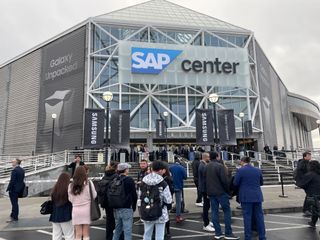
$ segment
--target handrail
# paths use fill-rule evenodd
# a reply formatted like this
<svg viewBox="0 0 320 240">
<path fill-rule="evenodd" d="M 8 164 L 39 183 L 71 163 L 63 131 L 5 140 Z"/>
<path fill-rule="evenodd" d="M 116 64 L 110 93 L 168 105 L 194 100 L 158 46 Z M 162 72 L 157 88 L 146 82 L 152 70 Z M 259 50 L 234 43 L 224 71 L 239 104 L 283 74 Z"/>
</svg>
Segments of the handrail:
<svg viewBox="0 0 320 240">
<path fill-rule="evenodd" d="M 49 169 L 53 167 L 60 167 L 71 162 L 76 154 L 80 154 L 84 162 L 91 163 L 104 162 L 104 150 L 66 150 L 64 151 L 58 152 L 51 154 L 45 154 L 34 156 L 24 156 L 20 158 L 22 161 L 21 165 L 24 169 L 26 175 L 42 170 Z M 12 158 L 7 157 L 6 160 L 0 161 L 0 179 L 5 179 L 10 177 L 12 169 L 11 160 Z"/>
</svg>

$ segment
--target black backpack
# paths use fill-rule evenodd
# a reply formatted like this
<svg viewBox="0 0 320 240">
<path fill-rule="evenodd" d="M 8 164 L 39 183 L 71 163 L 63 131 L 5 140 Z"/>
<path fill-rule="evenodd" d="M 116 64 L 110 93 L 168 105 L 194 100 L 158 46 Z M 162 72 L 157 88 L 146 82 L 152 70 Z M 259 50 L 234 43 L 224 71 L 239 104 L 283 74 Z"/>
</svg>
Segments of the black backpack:
<svg viewBox="0 0 320 240">
<path fill-rule="evenodd" d="M 108 208 L 108 198 L 107 193 L 109 184 L 110 184 L 113 179 L 106 179 L 102 178 L 97 184 L 97 192 L 98 202 L 101 206 L 101 207 L 105 209 Z"/>
<path fill-rule="evenodd" d="M 115 178 L 109 183 L 107 194 L 108 202 L 108 206 L 111 208 L 116 208 L 114 209 L 120 208 L 124 208 L 127 198 L 125 191 L 124 182 L 125 176 L 120 176 Z"/>
<path fill-rule="evenodd" d="M 140 215 L 142 220 L 149 221 L 154 221 L 158 219 L 162 216 L 162 211 L 164 204 L 162 200 L 160 195 L 164 190 L 167 186 L 167 184 L 163 179 L 163 181 L 156 185 L 147 185 L 147 184 L 143 182 L 140 189 L 141 190 L 141 194 L 140 198 L 141 200 Z"/>
</svg>

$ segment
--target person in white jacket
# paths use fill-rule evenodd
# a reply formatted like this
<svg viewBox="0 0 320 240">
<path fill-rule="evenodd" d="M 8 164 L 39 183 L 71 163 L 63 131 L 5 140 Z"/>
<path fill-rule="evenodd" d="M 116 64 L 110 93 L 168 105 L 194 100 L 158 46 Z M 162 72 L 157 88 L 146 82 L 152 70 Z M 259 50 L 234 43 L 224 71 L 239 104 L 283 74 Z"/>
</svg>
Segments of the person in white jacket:
<svg viewBox="0 0 320 240">
<path fill-rule="evenodd" d="M 151 166 L 152 172 L 144 177 L 142 181 L 142 193 L 140 199 L 137 201 L 141 201 L 141 207 L 140 209 L 141 217 L 144 223 L 144 240 L 151 240 L 153 232 L 154 226 L 156 230 L 155 235 L 155 240 L 163 240 L 165 231 L 165 224 L 169 219 L 167 205 L 172 204 L 172 197 L 169 186 L 165 181 L 162 176 L 166 170 L 166 163 L 161 161 L 154 161 Z M 160 213 L 158 218 L 156 212 Z M 157 208 L 161 211 L 157 211 L 156 207 Z M 157 194 L 159 197 L 158 199 Z M 161 207 L 161 209 L 158 208 Z"/>
</svg>

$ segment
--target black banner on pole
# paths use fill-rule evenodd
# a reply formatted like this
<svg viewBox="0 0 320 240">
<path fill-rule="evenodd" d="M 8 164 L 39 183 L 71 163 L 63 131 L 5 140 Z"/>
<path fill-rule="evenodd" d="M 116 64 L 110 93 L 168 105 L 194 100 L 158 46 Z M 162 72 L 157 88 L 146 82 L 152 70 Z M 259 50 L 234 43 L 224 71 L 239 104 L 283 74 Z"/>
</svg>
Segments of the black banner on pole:
<svg viewBox="0 0 320 240">
<path fill-rule="evenodd" d="M 197 144 L 201 145 L 205 145 L 208 146 L 214 143 L 213 128 L 213 113 L 211 109 L 196 109 L 196 140 Z"/>
<path fill-rule="evenodd" d="M 236 140 L 235 122 L 234 117 L 234 110 L 232 109 L 225 109 L 217 111 L 218 117 L 219 134 L 220 144 L 223 145 L 237 145 Z"/>
<path fill-rule="evenodd" d="M 85 109 L 85 114 L 84 135 L 84 144 L 83 148 L 86 149 L 102 149 L 104 146 L 104 114 L 105 114 L 103 109 Z"/>
<path fill-rule="evenodd" d="M 157 119 L 156 122 L 156 138 L 160 139 L 164 139 L 166 136 L 165 137 L 166 131 L 166 127 L 165 120 L 163 119 Z"/>
<path fill-rule="evenodd" d="M 250 120 L 248 120 L 244 122 L 244 133 L 245 137 L 250 137 L 252 135 L 253 131 L 252 126 L 252 121 Z"/>
<path fill-rule="evenodd" d="M 111 129 L 111 137 L 110 141 L 111 145 L 111 148 L 122 149 L 129 149 L 130 133 L 130 110 L 112 110 L 111 113 L 111 123 L 110 121 Z"/>
</svg>

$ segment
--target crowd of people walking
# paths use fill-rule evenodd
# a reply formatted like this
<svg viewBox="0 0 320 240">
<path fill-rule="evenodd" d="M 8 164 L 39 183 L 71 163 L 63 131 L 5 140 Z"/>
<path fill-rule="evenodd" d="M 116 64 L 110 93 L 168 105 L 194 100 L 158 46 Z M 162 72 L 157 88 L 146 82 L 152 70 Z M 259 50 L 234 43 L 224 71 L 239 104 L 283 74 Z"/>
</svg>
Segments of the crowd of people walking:
<svg viewBox="0 0 320 240">
<path fill-rule="evenodd" d="M 71 168 L 72 176 L 67 172 L 62 172 L 50 193 L 52 209 L 49 219 L 52 224 L 52 240 L 64 239 L 69 240 L 90 240 L 90 225 L 92 221 L 92 200 L 97 198 L 101 208 L 105 210 L 106 226 L 106 240 L 131 240 L 133 224 L 144 226 L 143 240 L 151 240 L 154 235 L 155 240 L 162 240 L 171 237 L 169 212 L 175 212 L 175 221 L 178 225 L 185 220 L 183 216 L 184 208 L 184 182 L 187 178 L 186 169 L 177 157 L 170 166 L 166 161 L 156 160 L 150 163 L 147 159 L 141 159 L 136 179 L 129 175 L 131 164 L 125 163 L 111 162 L 105 169 L 103 178 L 94 184 L 88 177 L 90 168 L 81 161 L 81 155 L 76 155 L 74 161 L 65 167 Z M 262 208 L 263 196 L 261 189 L 263 178 L 261 170 L 252 166 L 250 156 L 242 157 L 236 172 L 231 172 L 224 163 L 218 152 L 202 152 L 194 152 L 192 163 L 193 179 L 197 189 L 195 205 L 202 208 L 203 230 L 212 233 L 214 239 L 241 239 L 233 233 L 231 217 L 230 199 L 235 196 L 242 209 L 244 225 L 244 240 L 252 240 L 252 230 L 257 231 L 259 240 L 266 240 L 266 233 Z M 305 152 L 302 159 L 298 162 L 294 175 L 297 185 L 306 191 L 306 199 L 304 205 L 304 215 L 311 217 L 310 226 L 315 228 L 319 215 L 314 210 L 320 198 L 320 165 L 318 161 L 312 161 L 310 152 Z M 20 166 L 21 160 L 12 161 L 13 169 L 10 182 L 7 189 L 12 204 L 11 221 L 17 221 L 19 212 L 18 201 L 18 196 L 22 191 L 24 183 L 24 170 Z M 223 211 L 224 231 L 220 224 L 220 207 Z M 133 215 L 138 208 L 139 220 L 133 223 Z M 208 214 L 211 207 L 211 215 Z"/>
</svg>

